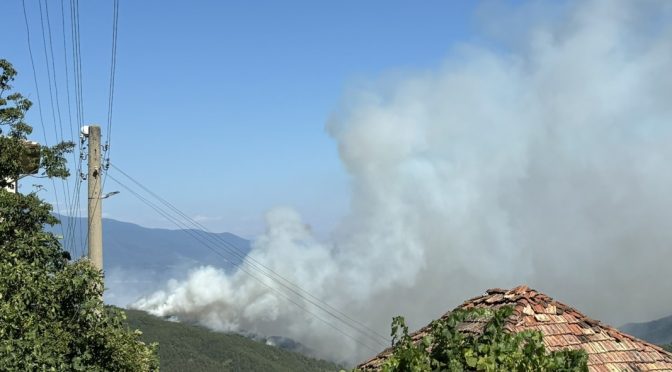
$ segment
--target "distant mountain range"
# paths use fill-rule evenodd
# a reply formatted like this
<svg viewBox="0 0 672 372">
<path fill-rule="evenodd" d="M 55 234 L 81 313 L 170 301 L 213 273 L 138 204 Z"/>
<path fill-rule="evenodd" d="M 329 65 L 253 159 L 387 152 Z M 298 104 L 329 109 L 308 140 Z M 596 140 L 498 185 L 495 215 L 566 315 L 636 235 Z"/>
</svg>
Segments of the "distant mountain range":
<svg viewBox="0 0 672 372">
<path fill-rule="evenodd" d="M 103 219 L 104 266 L 106 275 L 106 286 L 105 299 L 108 303 L 124 307 L 142 296 L 161 288 L 171 279 L 184 279 L 191 269 L 204 265 L 210 265 L 230 270 L 239 265 L 250 250 L 250 241 L 229 233 L 209 233 L 198 230 L 175 230 L 143 227 L 135 224 L 109 219 Z M 66 235 L 70 228 L 74 227 L 77 232 L 73 246 L 71 238 L 64 242 L 64 248 L 70 252 L 73 259 L 86 254 L 86 218 L 77 218 L 58 216 L 63 227 L 58 226 L 50 227 L 56 235 Z"/>
<path fill-rule="evenodd" d="M 629 323 L 619 328 L 626 333 L 655 344 L 672 344 L 672 315 L 649 322 L 635 323 Z"/>
<path fill-rule="evenodd" d="M 136 310 L 125 310 L 129 326 L 134 329 L 140 329 L 144 334 L 140 337 L 146 342 L 158 342 L 160 347 L 158 351 L 161 371 L 285 371 L 289 372 L 300 371 L 338 371 L 340 367 L 332 363 L 307 357 L 298 353 L 288 351 L 276 346 L 270 346 L 270 341 L 265 343 L 252 340 L 241 335 L 216 332 L 198 326 L 164 320 Z"/>
</svg>

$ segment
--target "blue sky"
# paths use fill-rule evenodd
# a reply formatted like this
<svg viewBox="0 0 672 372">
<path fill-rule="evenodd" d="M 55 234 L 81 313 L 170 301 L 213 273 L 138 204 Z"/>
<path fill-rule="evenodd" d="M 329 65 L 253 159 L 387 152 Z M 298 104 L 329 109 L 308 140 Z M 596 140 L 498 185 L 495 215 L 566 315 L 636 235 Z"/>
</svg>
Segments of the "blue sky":
<svg viewBox="0 0 672 372">
<path fill-rule="evenodd" d="M 393 74 L 431 69 L 441 64 L 455 44 L 475 39 L 475 2 L 466 1 L 405 1 L 349 1 L 327 2 L 303 1 L 198 1 L 120 1 L 120 8 L 111 161 L 193 217 L 197 216 L 212 230 L 252 236 L 262 230 L 264 211 L 281 204 L 297 208 L 317 231 L 329 231 L 348 210 L 349 198 L 348 177 L 339 160 L 337 146 L 325 130 L 325 122 L 337 109 L 347 87 Z M 80 2 L 81 55 L 83 70 L 84 122 L 106 123 L 111 45 L 112 1 Z M 19 72 L 15 88 L 37 102 L 28 49 L 21 1 L 11 0 L 3 3 L 6 32 L 0 34 L 1 57 L 10 60 Z M 38 1 L 25 0 L 44 118 L 49 140 L 54 141 Z M 124 190 L 105 204 L 105 216 L 149 226 L 172 226 Z M 61 109 L 66 112 L 60 1 L 48 0 Z M 34 140 L 42 139 L 37 104 L 28 116 L 35 129 Z M 40 195 L 53 202 L 53 189 Z M 121 189 L 109 181 L 105 191 Z M 23 187 L 25 192 L 32 182 L 27 180 Z"/>
</svg>

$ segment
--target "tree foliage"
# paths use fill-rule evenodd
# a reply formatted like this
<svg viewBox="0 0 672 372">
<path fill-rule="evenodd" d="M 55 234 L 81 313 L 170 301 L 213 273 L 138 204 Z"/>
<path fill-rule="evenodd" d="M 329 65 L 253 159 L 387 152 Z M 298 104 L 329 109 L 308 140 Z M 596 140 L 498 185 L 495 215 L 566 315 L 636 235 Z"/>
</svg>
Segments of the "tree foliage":
<svg viewBox="0 0 672 372">
<path fill-rule="evenodd" d="M 59 222 L 51 213 L 51 206 L 40 199 L 35 192 L 24 195 L 0 189 L 0 371 L 50 370 L 55 371 L 75 370 L 86 371 L 147 371 L 159 369 L 155 345 L 147 345 L 139 340 L 139 331 L 130 331 L 124 322 L 124 314 L 120 310 L 105 307 L 102 300 L 103 286 L 103 275 L 86 260 L 72 262 L 56 237 L 44 229 L 45 225 L 53 225 Z M 5 187 L 22 174 L 28 150 L 25 143 L 33 128 L 24 121 L 26 112 L 31 106 L 31 102 L 19 93 L 12 92 L 11 84 L 17 73 L 9 62 L 0 58 L 0 186 Z M 73 143 L 62 142 L 51 147 L 41 146 L 38 168 L 42 176 L 63 178 L 69 175 L 64 155 L 73 149 Z"/>
<path fill-rule="evenodd" d="M 526 331 L 518 333 L 510 333 L 504 328 L 506 320 L 512 313 L 511 307 L 504 307 L 493 311 L 486 309 L 456 310 L 443 319 L 437 320 L 431 324 L 429 334 L 415 343 L 409 333 L 403 317 L 395 317 L 392 324 L 393 354 L 385 362 L 381 370 L 388 372 L 406 371 L 587 371 L 587 354 L 581 350 L 567 350 L 547 352 L 542 339 L 542 333 L 535 331 Z M 487 319 L 482 332 L 474 333 L 460 331 L 458 327 L 463 322 L 475 319 Z"/>
<path fill-rule="evenodd" d="M 279 346 L 271 346 L 262 341 L 257 341 L 238 334 L 216 332 L 197 325 L 165 320 L 137 310 L 126 310 L 129 325 L 143 330 L 142 338 L 147 342 L 158 342 L 161 346 L 159 352 L 161 372 L 172 372 L 194 371 L 203 372 L 224 372 L 228 371 L 245 372 L 267 371 L 282 372 L 309 371 L 314 372 L 337 372 L 341 368 L 333 363 L 308 357 L 297 352 L 286 350 Z"/>
</svg>

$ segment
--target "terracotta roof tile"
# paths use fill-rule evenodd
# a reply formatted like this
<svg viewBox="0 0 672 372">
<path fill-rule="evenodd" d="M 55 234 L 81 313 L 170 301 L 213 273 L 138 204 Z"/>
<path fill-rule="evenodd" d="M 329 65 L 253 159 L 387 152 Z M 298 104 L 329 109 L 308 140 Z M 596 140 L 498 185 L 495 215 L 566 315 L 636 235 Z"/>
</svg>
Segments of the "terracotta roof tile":
<svg viewBox="0 0 672 372">
<path fill-rule="evenodd" d="M 485 308 L 499 308 L 503 306 L 513 306 L 514 312 L 507 321 L 506 328 L 514 332 L 526 330 L 539 330 L 544 336 L 544 342 L 548 349 L 552 351 L 563 349 L 584 349 L 588 354 L 588 369 L 593 372 L 604 371 L 672 371 L 672 355 L 661 348 L 621 332 L 586 316 L 574 309 L 526 286 L 520 286 L 509 290 L 496 288 L 488 290 L 485 295 L 472 298 L 458 307 L 458 309 Z M 358 367 L 364 370 L 378 370 L 391 353 L 389 348 Z M 466 321 L 457 328 L 463 332 L 477 333 L 481 332 L 485 323 L 484 319 Z M 431 330 L 426 326 L 412 335 L 417 342 Z"/>
</svg>

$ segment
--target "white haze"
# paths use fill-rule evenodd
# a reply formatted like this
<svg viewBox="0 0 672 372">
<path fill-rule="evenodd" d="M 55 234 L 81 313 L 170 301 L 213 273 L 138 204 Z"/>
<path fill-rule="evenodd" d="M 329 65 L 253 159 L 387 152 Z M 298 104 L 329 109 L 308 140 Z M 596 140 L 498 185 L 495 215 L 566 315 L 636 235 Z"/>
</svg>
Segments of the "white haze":
<svg viewBox="0 0 672 372">
<path fill-rule="evenodd" d="M 352 211 L 329 240 L 318 240 L 295 211 L 284 207 L 267 213 L 268 232 L 257 238 L 250 256 L 322 299 L 386 335 L 393 315 L 404 314 L 415 328 L 490 287 L 508 287 L 525 283 L 611 324 L 672 314 L 672 107 L 672 35 L 670 2 L 580 1 L 553 18 L 539 13 L 540 7 L 484 15 L 484 21 L 504 34 L 510 26 L 514 36 L 500 39 L 498 49 L 485 46 L 489 43 L 465 44 L 452 51 L 441 68 L 351 89 L 326 127 L 338 145 L 343 163 L 352 178 Z M 289 337 L 313 349 L 316 356 L 353 363 L 374 354 L 301 310 L 241 271 L 229 274 L 210 266 L 193 271 L 187 281 L 171 281 L 165 289 L 143 298 L 133 306 L 160 315 L 173 315 L 218 329 Z M 518 21 L 507 24 L 499 20 L 509 15 Z M 312 311 L 328 317 L 308 304 Z"/>
</svg>

